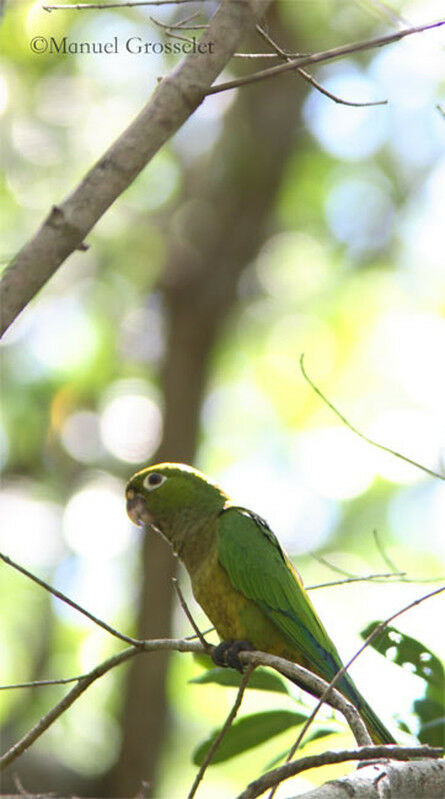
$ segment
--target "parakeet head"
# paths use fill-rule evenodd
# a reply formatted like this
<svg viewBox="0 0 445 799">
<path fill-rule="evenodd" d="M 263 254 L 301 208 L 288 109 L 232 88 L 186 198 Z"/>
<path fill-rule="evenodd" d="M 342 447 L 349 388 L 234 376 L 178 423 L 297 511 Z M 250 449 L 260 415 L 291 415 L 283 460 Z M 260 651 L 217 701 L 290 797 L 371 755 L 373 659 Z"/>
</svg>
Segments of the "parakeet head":
<svg viewBox="0 0 445 799">
<path fill-rule="evenodd" d="M 180 534 L 184 534 L 189 526 L 216 516 L 224 506 L 228 498 L 220 488 L 209 481 L 202 473 L 187 465 L 172 463 L 162 463 L 147 468 L 133 475 L 126 488 L 127 512 L 133 522 L 141 526 L 154 527 L 171 541 Z"/>
</svg>

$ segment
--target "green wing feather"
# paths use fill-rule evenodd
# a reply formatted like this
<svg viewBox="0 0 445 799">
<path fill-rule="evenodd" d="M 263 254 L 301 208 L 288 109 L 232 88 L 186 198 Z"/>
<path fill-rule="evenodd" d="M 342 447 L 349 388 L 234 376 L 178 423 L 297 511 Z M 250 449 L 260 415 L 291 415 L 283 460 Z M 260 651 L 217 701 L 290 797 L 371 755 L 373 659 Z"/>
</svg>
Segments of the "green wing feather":
<svg viewBox="0 0 445 799">
<path fill-rule="evenodd" d="M 289 559 L 283 551 L 277 539 L 264 520 L 247 510 L 234 506 L 227 506 L 220 515 L 218 529 L 218 553 L 220 562 L 227 572 L 234 587 L 259 605 L 267 616 L 281 632 L 292 648 L 297 651 L 313 670 L 329 681 L 342 666 L 340 656 L 318 617 L 297 573 Z M 339 687 L 355 700 L 357 695 L 347 679 L 340 681 Z"/>
<path fill-rule="evenodd" d="M 329 682 L 342 666 L 340 656 L 318 617 L 295 569 L 265 521 L 246 509 L 228 505 L 220 512 L 218 528 L 218 557 L 234 587 L 257 604 L 280 631 L 289 643 L 311 668 Z M 393 737 L 358 691 L 349 676 L 345 675 L 338 681 L 337 688 L 358 707 L 375 743 L 395 743 Z"/>
</svg>

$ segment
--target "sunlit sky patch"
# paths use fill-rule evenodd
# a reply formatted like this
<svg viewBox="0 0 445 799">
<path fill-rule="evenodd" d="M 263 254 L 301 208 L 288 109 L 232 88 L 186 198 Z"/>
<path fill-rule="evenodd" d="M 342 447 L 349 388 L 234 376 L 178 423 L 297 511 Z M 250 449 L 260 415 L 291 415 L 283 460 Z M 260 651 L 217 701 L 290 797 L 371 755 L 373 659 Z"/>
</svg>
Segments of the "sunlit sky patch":
<svg viewBox="0 0 445 799">
<path fill-rule="evenodd" d="M 11 139 L 13 145 L 23 159 L 42 167 L 55 165 L 61 160 L 62 154 L 61 148 L 57 138 L 48 126 L 28 117 L 21 118 L 16 118 L 12 124 Z"/>
<path fill-rule="evenodd" d="M 368 433 L 371 438 L 433 470 L 438 470 L 439 457 L 441 444 L 445 444 L 445 412 L 442 418 L 420 411 L 401 408 L 395 408 L 379 415 L 370 426 Z M 430 478 L 421 470 L 388 453 L 373 449 L 374 454 L 376 471 L 383 477 L 389 480 L 400 483 L 415 483 Z"/>
<path fill-rule="evenodd" d="M 327 101 L 319 92 L 312 91 L 303 106 L 303 112 L 306 123 L 313 134 L 324 148 L 333 155 L 348 161 L 353 161 L 368 157 L 375 153 L 385 141 L 387 133 L 387 113 L 384 106 L 353 108 Z M 355 101 L 364 101 L 385 99 L 380 96 L 381 88 L 370 78 L 355 68 L 343 65 L 337 68 L 337 74 L 332 74 L 323 84 L 325 88 L 343 98 Z"/>
<path fill-rule="evenodd" d="M 416 193 L 401 216 L 399 235 L 401 240 L 402 264 L 408 271 L 408 275 L 418 296 L 424 297 L 430 302 L 436 302 L 445 296 L 445 279 L 443 239 L 445 182 L 445 159 L 442 155 L 441 159 L 437 159 L 434 168 L 424 184 L 420 192 Z M 442 118 L 442 136 L 445 122 Z"/>
<path fill-rule="evenodd" d="M 360 178 L 347 178 L 338 182 L 329 192 L 325 202 L 326 216 L 330 229 L 341 242 L 348 244 L 353 254 L 359 254 L 364 251 L 379 249 L 386 244 L 392 232 L 392 225 L 394 214 L 394 208 L 389 196 L 383 189 L 374 182 Z"/>
<path fill-rule="evenodd" d="M 28 339 L 28 346 L 35 358 L 49 370 L 57 372 L 69 371 L 77 369 L 88 363 L 95 352 L 97 344 L 96 331 L 82 304 L 78 298 L 68 296 L 41 301 L 39 311 L 33 318 L 33 322 Z"/>
<path fill-rule="evenodd" d="M 333 427 L 304 432 L 295 438 L 295 458 L 307 484 L 315 491 L 325 497 L 332 499 L 347 499 L 360 495 L 371 485 L 375 475 L 374 459 L 370 447 L 356 437 L 347 429 Z"/>
<path fill-rule="evenodd" d="M 61 508 L 55 503 L 35 497 L 35 491 L 32 485 L 25 483 L 5 485 L 0 493 L 0 533 L 1 547 L 4 552 L 24 565 L 43 567 L 52 565 L 57 562 L 62 552 L 63 547 L 60 536 Z"/>
<path fill-rule="evenodd" d="M 129 546 L 132 537 L 130 521 L 126 518 L 123 485 L 119 480 L 104 476 L 93 480 L 73 495 L 66 506 L 63 521 L 63 531 L 65 539 L 72 551 L 86 559 L 104 561 L 118 555 Z"/>
<path fill-rule="evenodd" d="M 61 435 L 62 442 L 65 448 L 70 455 L 77 460 L 84 463 L 94 462 L 102 455 L 103 449 L 100 437 L 99 424 L 99 418 L 98 414 L 91 411 L 85 410 L 75 412 L 67 417 L 62 426 Z"/>
<path fill-rule="evenodd" d="M 443 364 L 445 349 L 445 320 L 436 314 L 413 311 L 391 310 L 381 315 L 372 334 L 372 345 L 370 353 L 374 367 L 386 383 L 396 381 L 402 385 L 403 389 L 412 400 L 424 407 L 441 413 L 445 407 L 445 371 Z"/>
<path fill-rule="evenodd" d="M 123 380 L 116 383 L 111 386 L 100 417 L 100 430 L 103 444 L 116 458 L 129 463 L 140 463 L 149 459 L 153 454 L 159 445 L 162 433 L 162 415 L 158 405 L 149 394 L 153 394 L 148 384 L 143 381 L 129 381 Z"/>
<path fill-rule="evenodd" d="M 332 280 L 332 267 L 327 249 L 313 237 L 298 231 L 285 231 L 269 238 L 259 253 L 256 264 L 258 277 L 262 285 L 271 295 L 280 299 L 284 296 L 298 297 L 299 304 L 307 303 L 322 288 L 326 288 Z"/>
<path fill-rule="evenodd" d="M 438 558 L 445 558 L 445 488 L 443 483 L 431 477 L 430 482 L 400 490 L 391 501 L 388 512 L 388 522 L 391 530 L 404 545 L 418 549 L 436 553 Z"/>
<path fill-rule="evenodd" d="M 250 457 L 233 464 L 218 475 L 218 481 L 234 502 L 254 511 L 267 521 L 281 542 L 292 554 L 315 549 L 325 542 L 337 519 L 337 510 L 335 504 L 326 501 L 305 485 L 292 469 L 286 470 L 277 455 L 266 450 L 256 452 Z"/>
</svg>

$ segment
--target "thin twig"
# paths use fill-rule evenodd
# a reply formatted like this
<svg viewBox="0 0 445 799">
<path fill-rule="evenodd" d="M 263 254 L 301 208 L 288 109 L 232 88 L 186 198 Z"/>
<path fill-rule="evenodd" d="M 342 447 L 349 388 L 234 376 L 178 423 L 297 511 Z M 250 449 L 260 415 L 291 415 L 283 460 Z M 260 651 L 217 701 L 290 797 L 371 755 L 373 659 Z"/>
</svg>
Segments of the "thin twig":
<svg viewBox="0 0 445 799">
<path fill-rule="evenodd" d="M 339 574 L 343 575 L 348 578 L 353 578 L 358 576 L 346 570 L 333 564 L 322 556 L 314 553 L 310 553 L 312 557 L 320 563 L 328 568 L 332 571 Z"/>
<path fill-rule="evenodd" d="M 187 799 L 193 799 L 206 770 L 210 764 L 215 753 L 222 741 L 226 733 L 233 722 L 241 705 L 244 693 L 251 675 L 255 667 L 255 664 L 249 664 L 243 674 L 242 678 L 235 701 L 222 727 L 209 749 L 195 779 L 188 795 Z"/>
<path fill-rule="evenodd" d="M 390 573 L 372 574 L 365 576 L 350 577 L 340 580 L 311 585 L 312 586 L 305 586 L 305 590 L 314 590 L 320 588 L 330 587 L 340 585 L 358 582 L 376 582 L 380 580 L 386 580 L 397 577 L 403 581 L 403 577 L 407 574 L 404 572 L 395 571 Z"/>
<path fill-rule="evenodd" d="M 0 559 L 27 577 L 53 595 L 68 605 L 88 618 L 100 627 L 119 639 L 134 646 L 141 646 L 143 642 L 119 632 L 114 628 L 88 611 L 64 594 L 11 559 L 11 558 L 0 552 Z"/>
<path fill-rule="evenodd" d="M 173 577 L 172 580 L 174 587 L 180 602 L 182 608 L 197 636 L 203 646 L 205 651 L 209 652 L 212 647 L 205 639 L 203 635 L 197 625 L 190 611 L 180 588 L 177 578 Z"/>
<path fill-rule="evenodd" d="M 92 683 L 115 667 L 141 653 L 162 650 L 189 652 L 203 652 L 202 645 L 197 642 L 189 642 L 182 639 L 159 639 L 143 642 L 143 646 L 133 646 L 107 659 L 80 678 L 76 685 L 68 692 L 62 700 L 58 703 L 46 714 L 18 741 L 0 758 L 0 771 L 4 770 L 8 765 L 16 759 L 34 743 L 77 699 Z"/>
<path fill-rule="evenodd" d="M 440 593 L 445 591 L 445 585 L 415 600 L 393 614 L 383 622 L 376 627 L 366 639 L 363 644 L 353 656 L 336 674 L 329 684 L 332 688 L 345 674 L 352 664 L 369 645 L 393 620 L 414 607 Z M 290 750 L 287 760 L 290 761 L 298 748 L 308 729 L 325 700 L 325 695 L 322 694 L 316 706 L 303 725 L 295 743 Z"/>
<path fill-rule="evenodd" d="M 212 626 L 202 632 L 203 637 L 209 633 L 214 631 L 216 627 Z M 199 637 L 197 634 L 192 634 L 194 635 L 187 636 L 186 635 L 185 640 L 190 641 L 194 640 Z"/>
<path fill-rule="evenodd" d="M 445 119 L 445 110 L 440 104 L 436 104 L 436 108 L 442 117 Z"/>
<path fill-rule="evenodd" d="M 40 680 L 4 685 L 0 685 L 0 690 L 7 690 L 25 688 L 31 688 L 52 685 L 60 685 L 78 681 L 84 678 L 87 674 L 83 674 L 67 678 L 63 678 Z"/>
<path fill-rule="evenodd" d="M 358 760 L 362 761 L 380 759 L 406 760 L 412 758 L 440 758 L 444 750 L 440 747 L 421 746 L 415 747 L 408 747 L 392 745 L 379 746 L 360 747 L 352 750 L 328 751 L 315 755 L 310 755 L 286 764 L 268 772 L 258 779 L 250 783 L 236 799 L 255 799 L 266 790 L 288 778 L 309 769 L 329 764 Z"/>
<path fill-rule="evenodd" d="M 160 28 L 168 30 L 179 29 L 189 29 L 183 27 L 193 19 L 200 16 L 201 12 L 197 11 L 184 18 L 183 20 L 180 20 L 175 23 L 165 23 L 161 21 L 156 19 L 152 16 L 149 16 L 150 21 Z M 190 26 L 191 31 L 197 28 L 194 26 Z M 208 24 L 204 27 L 208 28 Z"/>
<path fill-rule="evenodd" d="M 396 451 L 386 446 L 376 442 L 365 435 L 352 425 L 343 415 L 327 398 L 308 376 L 304 366 L 304 355 L 302 354 L 300 358 L 300 367 L 304 378 L 316 393 L 340 419 L 348 428 L 366 442 L 408 463 L 433 476 L 445 481 L 445 476 L 426 467 Z M 445 22 L 439 24 L 445 24 Z"/>
<path fill-rule="evenodd" d="M 358 102 L 348 101 L 341 98 L 325 89 L 315 78 L 302 68 L 298 68 L 299 75 L 321 93 L 337 103 L 354 107 L 363 107 L 387 104 L 388 100 L 376 101 Z M 275 51 L 276 55 L 286 62 L 292 61 L 295 57 L 287 53 L 278 45 L 261 25 L 257 24 L 256 29 L 260 35 Z"/>
<path fill-rule="evenodd" d="M 388 568 L 394 570 L 398 570 L 394 562 L 390 557 L 384 548 L 379 536 L 377 529 L 373 529 L 373 536 L 375 545 L 384 562 Z"/>
<path fill-rule="evenodd" d="M 440 20 L 435 22 L 413 27 L 373 39 L 345 45 L 310 55 L 302 59 L 298 59 L 266 69 L 245 77 L 214 85 L 206 91 L 207 95 L 214 94 L 257 82 L 280 75 L 289 71 L 312 64 L 325 62 L 351 54 L 387 45 L 414 34 L 437 28 L 445 24 L 445 20 Z"/>
<path fill-rule="evenodd" d="M 50 12 L 54 10 L 103 10 L 111 8 L 147 6 L 180 5 L 184 5 L 194 1 L 203 2 L 206 0 L 129 0 L 124 2 L 104 3 L 91 3 L 69 4 L 42 5 L 43 10 Z"/>
</svg>

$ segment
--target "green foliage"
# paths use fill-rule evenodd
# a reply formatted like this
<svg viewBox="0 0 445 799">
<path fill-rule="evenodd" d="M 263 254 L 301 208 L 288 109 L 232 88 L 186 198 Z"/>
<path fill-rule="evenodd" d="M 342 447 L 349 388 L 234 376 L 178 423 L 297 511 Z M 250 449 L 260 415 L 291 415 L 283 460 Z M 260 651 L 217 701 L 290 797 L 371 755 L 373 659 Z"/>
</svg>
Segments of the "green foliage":
<svg viewBox="0 0 445 799">
<path fill-rule="evenodd" d="M 248 683 L 247 688 L 288 694 L 289 692 L 285 683 L 278 675 L 264 668 L 258 667 L 250 678 Z M 197 684 L 206 684 L 211 683 L 228 687 L 239 687 L 242 677 L 240 673 L 233 669 L 221 668 L 214 668 L 206 671 L 197 677 L 190 680 L 189 682 Z"/>
<path fill-rule="evenodd" d="M 432 651 L 415 639 L 403 633 L 391 626 L 384 629 L 370 645 L 375 649 L 398 665 L 411 671 L 426 682 L 425 695 L 414 702 L 413 709 L 419 720 L 420 726 L 418 737 L 421 742 L 435 746 L 443 746 L 445 742 L 445 672 L 442 662 Z M 363 638 L 367 638 L 381 622 L 376 621 L 369 624 L 361 633 Z"/>
<path fill-rule="evenodd" d="M 303 713 L 285 710 L 275 710 L 256 713 L 245 716 L 234 723 L 225 735 L 212 760 L 212 764 L 220 763 L 253 748 L 290 728 L 300 725 L 306 720 L 307 716 Z M 209 749 L 218 735 L 220 730 L 216 730 L 208 739 L 198 746 L 193 755 L 193 762 L 197 765 L 201 765 Z"/>
</svg>

